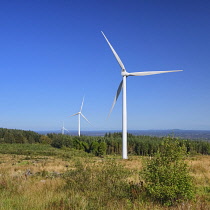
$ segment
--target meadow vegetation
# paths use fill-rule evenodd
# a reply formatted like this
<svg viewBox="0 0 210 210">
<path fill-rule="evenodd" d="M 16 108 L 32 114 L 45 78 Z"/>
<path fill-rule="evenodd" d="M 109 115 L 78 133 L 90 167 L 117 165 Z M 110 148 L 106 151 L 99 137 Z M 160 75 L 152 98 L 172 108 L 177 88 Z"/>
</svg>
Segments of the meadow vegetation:
<svg viewBox="0 0 210 210">
<path fill-rule="evenodd" d="M 86 137 L 74 138 L 78 141 L 69 142 L 68 137 L 55 134 L 51 135 L 47 135 L 49 142 L 35 143 L 0 143 L 0 209 L 41 209 L 79 209 L 162 209 L 209 209 L 210 203 L 210 159 L 208 155 L 202 155 L 194 151 L 190 153 L 185 141 L 182 141 L 171 138 L 162 139 L 153 145 L 153 152 L 158 144 L 157 151 L 144 155 L 137 155 L 133 153 L 130 145 L 130 154 L 128 160 L 122 160 L 117 149 L 120 151 L 120 144 L 115 144 L 116 154 L 108 144 L 108 138 L 112 138 L 110 142 L 118 141 L 119 134 L 104 136 L 107 140 L 99 150 L 99 146 L 102 141 L 103 137 L 99 137 L 98 144 L 93 143 L 97 138 Z M 63 141 L 60 147 L 51 146 L 58 136 Z M 86 149 L 82 146 L 84 141 L 86 145 Z M 134 145 L 131 140 L 131 145 Z"/>
</svg>

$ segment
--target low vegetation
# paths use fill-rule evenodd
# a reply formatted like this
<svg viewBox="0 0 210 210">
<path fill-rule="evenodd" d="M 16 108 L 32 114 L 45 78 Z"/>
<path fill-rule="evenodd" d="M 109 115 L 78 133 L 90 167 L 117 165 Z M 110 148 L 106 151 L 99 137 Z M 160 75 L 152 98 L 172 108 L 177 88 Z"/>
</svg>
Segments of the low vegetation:
<svg viewBox="0 0 210 210">
<path fill-rule="evenodd" d="M 0 209 L 70 209 L 74 210 L 87 209 L 167 209 L 209 209 L 210 203 L 210 161 L 209 156 L 199 154 L 192 149 L 190 154 L 187 142 L 171 138 L 157 139 L 152 148 L 147 146 L 147 154 L 139 156 L 132 150 L 138 142 L 135 136 L 129 135 L 131 143 L 129 150 L 130 155 L 128 160 L 122 160 L 120 155 L 118 155 L 121 145 L 116 143 L 121 134 L 108 134 L 104 137 L 71 137 L 71 142 L 69 137 L 55 134 L 50 134 L 45 141 L 33 143 L 4 143 L 2 139 L 0 146 Z M 59 146 L 55 146 L 56 138 Z M 141 137 L 145 139 L 151 137 Z"/>
<path fill-rule="evenodd" d="M 179 142 L 177 140 L 173 140 L 169 138 L 165 138 L 163 142 L 158 151 L 152 159 L 147 159 L 144 164 L 144 166 L 140 173 L 140 174 L 143 179 L 145 183 L 145 189 L 146 193 L 151 200 L 169 206 L 174 205 L 177 203 L 192 199 L 194 196 L 195 188 L 194 190 L 193 180 L 190 175 L 187 163 L 184 161 L 186 158 L 186 147 L 183 145 L 179 145 Z"/>
</svg>

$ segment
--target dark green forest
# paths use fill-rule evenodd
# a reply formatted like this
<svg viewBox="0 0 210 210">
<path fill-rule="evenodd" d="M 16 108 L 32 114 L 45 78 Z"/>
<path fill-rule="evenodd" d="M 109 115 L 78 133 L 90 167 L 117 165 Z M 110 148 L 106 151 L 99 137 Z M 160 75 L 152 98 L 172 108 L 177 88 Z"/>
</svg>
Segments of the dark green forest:
<svg viewBox="0 0 210 210">
<path fill-rule="evenodd" d="M 53 147 L 57 148 L 61 148 L 65 147 L 70 148 L 77 150 L 81 150 L 92 154 L 96 156 L 113 155 L 118 155 L 122 153 L 122 133 L 107 133 L 103 136 L 74 136 L 51 133 L 44 135 L 39 134 L 33 131 L 29 131 L 13 129 L 0 128 L 0 144 L 12 144 L 16 143 L 21 144 L 49 144 Z M 138 136 L 128 134 L 128 152 L 130 155 L 153 156 L 158 150 L 164 137 Z M 197 153 L 205 155 L 210 155 L 210 142 L 199 140 L 201 141 L 187 140 L 179 139 L 180 146 L 184 144 L 186 147 L 188 153 L 195 154 Z"/>
</svg>

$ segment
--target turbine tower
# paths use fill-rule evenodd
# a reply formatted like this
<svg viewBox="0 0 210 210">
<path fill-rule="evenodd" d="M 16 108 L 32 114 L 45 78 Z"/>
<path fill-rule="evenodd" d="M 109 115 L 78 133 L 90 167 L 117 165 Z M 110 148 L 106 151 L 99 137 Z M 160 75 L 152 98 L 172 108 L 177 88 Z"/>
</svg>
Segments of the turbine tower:
<svg viewBox="0 0 210 210">
<path fill-rule="evenodd" d="M 79 112 L 70 116 L 71 117 L 77 115 L 78 115 L 78 136 L 80 136 L 80 116 L 82 116 L 91 126 L 91 124 L 86 117 L 82 114 L 82 110 L 84 102 L 84 96 L 83 99 L 80 110 Z"/>
<path fill-rule="evenodd" d="M 63 136 L 65 132 L 65 131 L 69 132 L 64 126 L 64 122 L 62 120 L 62 127 L 61 132 Z"/>
<path fill-rule="evenodd" d="M 121 89 L 123 90 L 122 103 L 122 148 L 122 158 L 124 159 L 128 159 L 127 152 L 127 108 L 126 101 L 127 103 L 126 96 L 126 78 L 129 76 L 144 76 L 158 74 L 166 73 L 183 71 L 184 70 L 179 70 L 161 71 L 156 71 L 138 72 L 132 72 L 130 73 L 126 71 L 125 67 L 120 58 L 108 40 L 103 32 L 101 31 L 104 37 L 112 51 L 121 68 L 121 74 L 123 78 L 117 90 L 117 92 L 112 105 L 110 112 L 108 116 L 110 115 L 114 107 L 119 95 L 121 91 Z"/>
</svg>

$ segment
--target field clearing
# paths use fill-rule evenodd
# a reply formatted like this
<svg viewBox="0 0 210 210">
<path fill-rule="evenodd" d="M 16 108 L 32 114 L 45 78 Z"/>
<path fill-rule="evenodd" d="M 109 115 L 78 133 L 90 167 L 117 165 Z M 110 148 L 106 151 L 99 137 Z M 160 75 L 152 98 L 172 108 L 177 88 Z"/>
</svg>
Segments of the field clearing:
<svg viewBox="0 0 210 210">
<path fill-rule="evenodd" d="M 152 203 L 137 196 L 134 200 L 126 196 L 123 191 L 118 197 L 114 198 L 109 192 L 113 187 L 115 183 L 122 185 L 123 183 L 129 186 L 134 185 L 138 185 L 139 181 L 139 171 L 141 170 L 143 157 L 139 156 L 130 156 L 128 160 L 122 160 L 120 156 L 106 156 L 102 158 L 87 155 L 82 153 L 63 149 L 53 149 L 50 155 L 37 155 L 41 152 L 38 151 L 40 144 L 36 149 L 33 144 L 31 151 L 29 146 L 28 148 L 27 155 L 11 154 L 0 154 L 0 209 L 38 209 L 116 209 L 167 209 L 167 207 L 163 207 L 158 204 Z M 196 185 L 196 197 L 193 201 L 182 203 L 175 207 L 170 207 L 170 209 L 210 209 L 210 156 L 200 156 L 189 157 L 187 161 Z M 9 148 L 7 152 L 15 153 Z M 49 149 L 47 145 L 44 150 Z M 79 188 L 87 186 L 86 188 Z"/>
</svg>

